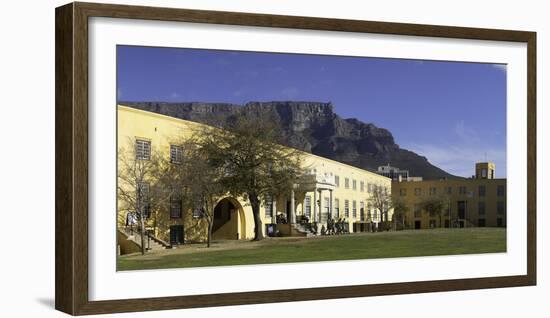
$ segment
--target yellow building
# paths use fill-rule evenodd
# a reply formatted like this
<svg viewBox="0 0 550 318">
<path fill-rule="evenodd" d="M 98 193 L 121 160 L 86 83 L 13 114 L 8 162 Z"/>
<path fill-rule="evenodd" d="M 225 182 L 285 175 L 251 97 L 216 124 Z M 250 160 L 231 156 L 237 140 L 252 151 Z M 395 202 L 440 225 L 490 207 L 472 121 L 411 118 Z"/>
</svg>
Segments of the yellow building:
<svg viewBox="0 0 550 318">
<path fill-rule="evenodd" d="M 414 229 L 423 229 L 439 227 L 469 227 L 473 226 L 484 227 L 506 227 L 506 179 L 495 179 L 495 163 L 488 162 L 476 163 L 476 176 L 469 179 L 437 180 L 399 182 L 395 180 L 392 184 L 392 194 L 394 198 L 403 200 L 408 208 L 405 218 L 406 227 Z M 427 197 L 441 195 L 448 200 L 449 209 L 445 211 L 440 225 L 438 216 L 431 215 L 422 209 L 422 203 Z"/>
<path fill-rule="evenodd" d="M 262 230 L 265 235 L 270 234 L 270 225 L 279 222 L 276 227 L 280 235 L 314 235 L 305 223 L 318 222 L 317 235 L 326 226 L 329 219 L 342 220 L 350 232 L 359 231 L 375 230 L 381 220 L 380 211 L 370 206 L 369 199 L 375 188 L 382 189 L 391 195 L 391 179 L 368 171 L 304 152 L 304 165 L 309 170 L 289 192 L 287 196 L 274 198 L 268 202 L 264 202 L 261 210 Z M 172 159 L 182 154 L 182 149 L 170 142 L 176 138 L 189 137 L 194 128 L 202 126 L 201 124 L 119 105 L 118 110 L 118 145 L 120 154 L 125 144 L 135 146 L 138 156 L 148 159 L 154 151 Z M 168 246 L 191 242 L 205 242 L 207 224 L 198 211 L 193 211 L 192 207 L 184 207 L 181 201 L 170 201 L 160 207 L 145 213 L 148 215 L 146 227 L 157 244 Z M 241 198 L 227 196 L 219 198 L 214 214 L 213 239 L 250 239 L 254 237 L 254 219 L 250 205 Z M 121 235 L 126 234 L 132 211 L 118 200 L 118 227 Z M 123 158 L 119 156 L 119 167 L 121 167 Z M 387 215 L 391 220 L 391 210 Z"/>
</svg>

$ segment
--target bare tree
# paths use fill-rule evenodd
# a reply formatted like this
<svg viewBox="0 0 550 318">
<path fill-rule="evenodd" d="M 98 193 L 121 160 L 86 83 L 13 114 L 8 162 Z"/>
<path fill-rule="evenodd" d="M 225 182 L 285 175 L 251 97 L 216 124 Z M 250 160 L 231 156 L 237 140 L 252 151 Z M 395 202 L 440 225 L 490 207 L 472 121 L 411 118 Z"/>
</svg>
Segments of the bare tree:
<svg viewBox="0 0 550 318">
<path fill-rule="evenodd" d="M 128 139 L 126 146 L 121 147 L 118 152 L 117 191 L 118 199 L 128 211 L 133 211 L 138 218 L 141 237 L 141 252 L 145 255 L 145 228 L 146 220 L 161 204 L 165 203 L 170 194 L 170 189 L 165 187 L 164 183 L 166 178 L 166 166 L 165 162 L 159 154 L 150 148 L 150 143 L 148 149 L 138 149 L 138 145 L 133 139 Z"/>
<path fill-rule="evenodd" d="M 272 119 L 260 112 L 259 116 L 248 117 L 237 117 L 219 129 L 213 129 L 199 139 L 198 142 L 206 157 L 210 168 L 221 169 L 222 175 L 219 181 L 230 194 L 238 197 L 242 197 L 250 203 L 253 212 L 255 227 L 254 241 L 263 239 L 262 226 L 260 211 L 261 201 L 271 196 L 280 193 L 283 188 L 288 192 L 294 185 L 302 172 L 301 159 L 301 152 L 291 148 L 282 146 L 279 142 L 281 138 L 280 132 Z"/>
<path fill-rule="evenodd" d="M 388 193 L 387 188 L 380 186 L 375 186 L 373 190 L 372 195 L 368 198 L 368 202 L 370 202 L 372 207 L 379 210 L 381 218 L 382 225 L 384 228 L 388 218 L 388 212 L 392 206 L 392 196 Z"/>
<path fill-rule="evenodd" d="M 226 191 L 220 181 L 223 172 L 220 167 L 211 166 L 207 160 L 207 156 L 199 141 L 204 136 L 209 134 L 210 129 L 202 129 L 197 131 L 190 137 L 182 140 L 178 143 L 181 147 L 183 151 L 181 156 L 171 167 L 172 172 L 170 174 L 174 179 L 175 186 L 179 188 L 183 189 L 187 203 L 194 209 L 200 209 L 201 215 L 207 222 L 207 247 L 210 247 L 212 239 L 212 231 L 214 223 L 214 211 L 217 201 Z"/>
</svg>

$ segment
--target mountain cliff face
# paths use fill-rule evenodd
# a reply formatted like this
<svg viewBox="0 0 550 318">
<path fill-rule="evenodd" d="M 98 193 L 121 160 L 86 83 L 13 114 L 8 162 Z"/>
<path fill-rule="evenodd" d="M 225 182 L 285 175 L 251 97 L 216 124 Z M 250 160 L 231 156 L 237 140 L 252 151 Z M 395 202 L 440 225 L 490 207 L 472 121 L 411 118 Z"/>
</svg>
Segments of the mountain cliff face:
<svg viewBox="0 0 550 318">
<path fill-rule="evenodd" d="M 370 123 L 364 123 L 354 118 L 344 119 L 334 113 L 332 103 L 284 101 L 274 102 L 252 102 L 242 105 L 219 103 L 176 103 L 154 102 L 121 102 L 120 104 L 177 118 L 199 122 L 215 126 L 219 126 L 235 115 L 244 116 L 257 116 L 261 111 L 268 112 L 281 128 L 286 145 L 341 162 L 372 171 L 376 171 L 378 166 L 387 164 L 409 170 L 410 176 L 421 176 L 425 179 L 453 178 L 454 177 L 441 169 L 429 163 L 427 159 L 412 152 L 401 148 L 395 143 L 392 135 L 388 130 L 377 127 Z"/>
</svg>

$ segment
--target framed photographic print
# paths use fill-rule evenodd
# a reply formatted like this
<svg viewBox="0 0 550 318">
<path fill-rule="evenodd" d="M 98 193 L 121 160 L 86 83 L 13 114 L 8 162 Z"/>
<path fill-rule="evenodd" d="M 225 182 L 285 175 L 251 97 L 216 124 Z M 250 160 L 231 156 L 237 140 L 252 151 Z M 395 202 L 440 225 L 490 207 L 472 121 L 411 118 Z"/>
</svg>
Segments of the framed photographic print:
<svg viewBox="0 0 550 318">
<path fill-rule="evenodd" d="M 82 3 L 71 3 L 56 9 L 56 309 L 75 315 L 200 307 L 536 285 L 536 34 L 532 32 L 320 18 Z"/>
</svg>

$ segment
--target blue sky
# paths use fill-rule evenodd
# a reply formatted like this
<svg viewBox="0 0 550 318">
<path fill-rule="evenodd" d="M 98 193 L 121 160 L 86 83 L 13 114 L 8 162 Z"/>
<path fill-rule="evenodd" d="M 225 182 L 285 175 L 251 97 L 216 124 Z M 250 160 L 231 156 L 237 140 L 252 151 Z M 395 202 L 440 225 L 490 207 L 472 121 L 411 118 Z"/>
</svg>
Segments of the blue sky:
<svg viewBox="0 0 550 318">
<path fill-rule="evenodd" d="M 427 157 L 430 162 L 453 174 L 467 177 L 473 174 L 475 161 L 491 160 L 497 164 L 497 177 L 506 177 L 506 65 L 492 64 L 333 56 L 205 50 L 191 49 L 119 46 L 117 50 L 118 99 L 122 101 L 213 102 L 244 103 L 251 101 L 291 100 L 332 102 L 336 113 L 345 118 L 354 117 L 390 130 L 399 146 Z"/>
</svg>

